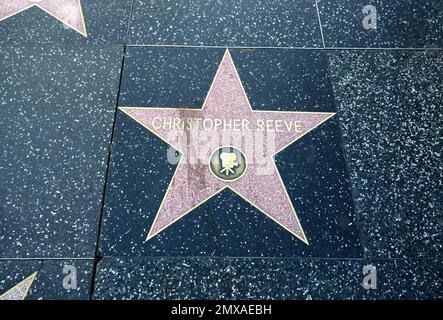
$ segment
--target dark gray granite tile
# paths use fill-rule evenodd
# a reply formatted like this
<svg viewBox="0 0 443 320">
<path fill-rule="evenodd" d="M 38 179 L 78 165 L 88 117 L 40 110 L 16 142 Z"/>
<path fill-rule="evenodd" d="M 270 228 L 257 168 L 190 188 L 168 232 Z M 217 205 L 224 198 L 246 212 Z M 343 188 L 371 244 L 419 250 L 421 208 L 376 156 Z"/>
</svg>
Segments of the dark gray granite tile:
<svg viewBox="0 0 443 320">
<path fill-rule="evenodd" d="M 295 3 L 291 0 L 245 0 L 223 1 L 212 0 L 208 1 L 198 0 L 187 1 L 183 0 L 135 0 L 133 14 L 130 26 L 130 44 L 137 44 L 202 45 L 211 46 L 245 46 L 310 47 L 320 47 L 322 43 L 316 8 L 314 0 L 299 0 Z"/>
<path fill-rule="evenodd" d="M 66 300 L 89 299 L 93 267 L 93 260 L 68 260 L 0 260 L 0 296 L 9 290 L 13 288 L 23 280 L 32 274 L 36 273 L 34 280 L 29 287 L 29 291 L 24 300 Z"/>
<path fill-rule="evenodd" d="M 443 116 L 442 112 L 443 94 L 443 52 L 385 51 L 359 52 L 348 51 L 330 53 L 330 69 L 335 91 L 339 119 L 342 126 L 345 153 L 347 157 L 356 204 L 356 208 L 364 226 L 364 242 L 369 257 L 441 257 L 443 244 L 442 222 L 443 223 L 442 152 Z"/>
<path fill-rule="evenodd" d="M 168 48 L 131 47 L 127 49 L 119 99 L 119 105 L 124 106 L 180 107 L 185 108 L 194 108 L 202 105 L 223 55 L 223 49 L 189 48 Z"/>
<path fill-rule="evenodd" d="M 104 258 L 98 266 L 97 278 L 93 299 L 100 299 L 442 299 L 442 269 L 440 260 L 381 260 L 371 261 L 377 272 L 376 289 L 363 289 L 363 267 L 367 264 L 362 260 L 345 260 L 323 259 L 318 260 L 300 259 L 259 258 L 255 259 L 217 258 Z"/>
<path fill-rule="evenodd" d="M 294 204 L 310 243 L 306 245 L 231 191 L 225 190 L 201 205 L 158 235 L 146 241 L 146 237 L 173 175 L 176 166 L 167 162 L 168 145 L 119 110 L 117 114 L 101 235 L 101 254 L 107 256 L 269 256 L 362 257 L 362 249 L 341 145 L 339 128 L 337 120 L 332 119 L 276 155 L 276 163 L 291 200 Z M 335 111 L 332 89 L 327 70 L 328 64 L 326 54 L 321 52 L 278 50 L 232 50 L 232 56 L 251 102 L 252 108 L 256 110 L 319 111 Z M 220 62 L 224 50 L 196 48 L 128 48 L 122 80 L 119 106 L 143 106 L 200 108 Z"/>
<path fill-rule="evenodd" d="M 125 65 L 118 105 L 134 106 L 201 108 L 224 53 L 225 49 L 159 47 L 155 48 L 143 47 L 129 47 L 126 54 Z M 244 87 L 253 108 L 259 110 L 277 109 L 283 111 L 297 109 L 303 111 L 313 110 L 326 112 L 334 109 L 333 94 L 328 73 L 328 62 L 326 54 L 318 51 L 294 50 L 235 49 L 230 50 Z"/>
<path fill-rule="evenodd" d="M 48 44 L 122 44 L 127 42 L 127 35 L 131 9 L 132 0 L 81 0 L 85 25 L 86 25 L 87 37 L 74 30 L 63 25 L 63 23 L 38 7 L 32 7 L 10 17 L 0 22 L 0 45 Z"/>
<path fill-rule="evenodd" d="M 406 48 L 443 48 L 443 2 L 436 0 L 423 0 L 418 2 L 413 0 L 392 1 L 388 0 L 318 0 L 323 33 L 326 47 L 366 47 L 391 48 L 395 47 Z M 372 13 L 376 13 L 376 18 L 370 19 L 366 18 Z M 368 23 L 373 27 L 370 29 Z"/>
<path fill-rule="evenodd" d="M 105 169 L 115 108 L 122 53 L 122 49 L 115 47 L 89 48 L 47 47 L 16 47 L 0 48 L 1 59 L 0 64 L 0 174 L 2 181 L 0 185 L 0 257 L 63 257 L 92 256 L 94 252 L 103 190 Z"/>
</svg>

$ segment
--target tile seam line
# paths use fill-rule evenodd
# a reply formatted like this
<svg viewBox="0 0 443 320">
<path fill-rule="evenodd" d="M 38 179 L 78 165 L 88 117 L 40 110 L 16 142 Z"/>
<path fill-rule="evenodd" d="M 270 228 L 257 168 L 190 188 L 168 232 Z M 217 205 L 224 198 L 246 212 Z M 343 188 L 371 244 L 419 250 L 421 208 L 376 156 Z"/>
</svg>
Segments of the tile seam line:
<svg viewBox="0 0 443 320">
<path fill-rule="evenodd" d="M 267 260 L 323 260 L 327 261 L 331 260 L 356 261 L 365 261 L 365 258 L 338 258 L 310 257 L 257 257 L 259 256 L 251 257 L 244 257 L 214 256 L 157 256 L 153 257 L 149 256 L 103 256 L 104 259 L 108 258 L 113 259 L 120 259 L 149 260 L 165 260 L 169 259 L 174 260 L 181 260 L 192 259 L 196 260 L 200 259 L 229 260 L 256 260 L 260 259 Z"/>
<path fill-rule="evenodd" d="M 318 0 L 315 0 L 315 5 L 317 13 L 318 22 L 319 24 L 320 32 L 323 48 L 325 48 L 326 47 L 324 37 L 322 26 L 320 14 L 320 11 L 318 5 Z"/>
<path fill-rule="evenodd" d="M 117 93 L 115 102 L 114 115 L 108 148 L 108 155 L 106 163 L 106 167 L 104 175 L 103 188 L 101 201 L 101 205 L 96 238 L 95 257 L 93 265 L 89 294 L 89 300 L 92 300 L 95 288 L 97 267 L 102 257 L 100 254 L 100 249 L 101 235 L 103 226 L 103 222 L 106 202 L 106 196 L 108 189 L 108 180 L 110 172 L 110 168 L 112 159 L 112 150 L 114 141 L 117 116 L 118 109 L 123 78 L 124 69 L 127 52 L 127 47 L 125 46 L 123 47 L 122 58 L 120 68 L 119 78 L 117 88 Z"/>
<path fill-rule="evenodd" d="M 391 258 L 369 257 L 348 257 L 350 258 L 342 257 L 257 257 L 259 256 L 251 257 L 247 257 L 209 256 L 141 256 L 107 256 L 105 255 L 101 258 L 106 259 L 120 259 L 127 260 L 131 259 L 138 260 L 164 260 L 169 259 L 173 260 L 200 259 L 214 259 L 221 260 L 225 259 L 232 260 L 236 259 L 241 260 L 246 260 L 250 259 L 257 260 L 257 259 L 272 260 L 276 259 L 281 260 L 305 260 L 312 261 L 316 260 L 331 261 L 358 261 L 368 263 L 375 261 L 412 261 L 410 260 L 419 261 L 443 261 L 443 257 L 430 258 L 405 257 Z"/>
<path fill-rule="evenodd" d="M 376 50 L 399 51 L 406 51 L 410 50 L 417 51 L 443 51 L 443 46 L 442 48 L 436 47 L 431 47 L 427 48 L 423 47 L 361 47 L 291 47 L 259 46 L 245 46 L 203 45 L 185 45 L 163 44 L 128 44 L 126 45 L 128 48 L 137 47 L 150 47 L 155 48 L 159 47 L 168 48 L 194 48 L 223 49 L 240 49 L 249 50 L 256 49 L 263 50 L 267 49 L 276 50 L 317 50 L 321 51 L 332 50 L 371 50 L 378 51 Z"/>
<path fill-rule="evenodd" d="M 336 89 L 336 83 L 333 79 L 331 68 L 332 64 L 331 59 L 331 55 L 327 53 L 326 57 L 327 61 L 327 74 L 330 81 L 331 88 L 333 97 L 333 102 L 335 110 L 338 116 L 336 120 L 339 133 L 339 141 L 341 152 L 343 156 L 346 174 L 347 174 L 347 180 L 352 201 L 352 209 L 356 220 L 356 224 L 358 228 L 358 236 L 360 240 L 360 249 L 361 247 L 363 258 L 367 259 L 366 241 L 365 234 L 366 226 L 364 225 L 362 217 L 360 217 L 360 213 L 357 209 L 357 199 L 354 188 L 353 183 L 350 167 L 349 157 L 345 148 L 343 130 L 342 125 L 342 121 L 340 121 L 341 110 L 339 110 L 338 106 L 340 103 L 337 98 Z"/>
<path fill-rule="evenodd" d="M 125 38 L 128 41 L 130 41 L 130 30 L 133 16 L 134 6 L 134 1 L 136 0 L 131 0 L 131 5 L 130 9 L 128 22 L 127 27 Z M 124 45 L 126 46 L 127 44 L 125 43 Z"/>
<path fill-rule="evenodd" d="M 11 44 L 3 43 L 5 44 L 0 44 L 0 49 L 2 48 L 6 49 L 7 48 L 30 48 L 28 47 L 35 48 L 35 47 L 42 48 L 52 47 L 57 48 L 123 48 L 127 45 L 125 44 L 88 44 L 66 43 L 27 43 L 15 44 Z"/>
<path fill-rule="evenodd" d="M 0 261 L 9 261 L 13 260 L 17 261 L 22 260 L 22 261 L 31 260 L 95 260 L 95 258 L 93 257 L 31 257 L 27 258 L 23 257 L 14 257 L 10 258 L 6 257 L 2 257 L 1 259 L 0 257 Z"/>
<path fill-rule="evenodd" d="M 362 51 L 366 50 L 371 51 L 379 51 L 383 50 L 390 51 L 443 51 L 443 47 L 367 47 L 299 47 L 255 46 L 245 46 L 201 45 L 185 45 L 177 44 L 179 45 L 169 44 L 99 44 L 95 45 L 81 44 L 59 44 L 55 43 L 49 44 L 28 44 L 15 44 L 11 45 L 5 44 L 0 44 L 0 48 L 15 48 L 38 47 L 74 48 L 115 48 L 150 47 L 154 48 L 158 47 L 169 48 L 192 48 L 223 49 L 230 48 L 228 49 L 261 50 L 317 50 L 322 51 L 335 50 L 352 51 L 350 50 Z"/>
<path fill-rule="evenodd" d="M 434 258 L 430 257 L 426 258 L 408 257 L 389 258 L 371 257 L 348 258 L 344 257 L 293 257 L 246 257 L 224 256 L 226 257 L 218 256 L 147 256 L 104 256 L 101 258 L 116 259 L 148 259 L 152 260 L 167 259 L 179 260 L 188 259 L 229 259 L 231 260 L 236 259 L 240 260 L 255 259 L 274 260 L 272 259 L 287 260 L 320 260 L 329 261 L 333 260 L 340 261 L 359 261 L 363 262 L 378 261 L 399 261 L 403 260 L 426 261 L 438 261 L 443 260 L 443 257 L 438 257 Z M 15 261 L 38 260 L 82 260 L 91 261 L 95 260 L 95 257 L 32 257 L 28 258 L 16 257 L 7 258 L 0 258 L 0 261 Z"/>
</svg>

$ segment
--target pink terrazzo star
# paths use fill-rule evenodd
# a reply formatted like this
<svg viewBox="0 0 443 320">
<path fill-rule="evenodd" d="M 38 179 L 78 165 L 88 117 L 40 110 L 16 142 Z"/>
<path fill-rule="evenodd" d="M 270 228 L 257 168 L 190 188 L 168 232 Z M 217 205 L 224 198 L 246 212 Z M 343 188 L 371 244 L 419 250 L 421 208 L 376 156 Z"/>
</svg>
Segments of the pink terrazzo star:
<svg viewBox="0 0 443 320">
<path fill-rule="evenodd" d="M 82 11 L 80 0 L 0 0 L 0 21 L 4 20 L 20 12 L 35 6 L 40 8 L 63 23 L 86 37 L 87 35 L 86 28 Z"/>
<path fill-rule="evenodd" d="M 204 202 L 227 187 L 240 196 L 288 231 L 307 244 L 307 240 L 274 161 L 274 155 L 334 115 L 335 113 L 254 111 L 251 107 L 230 54 L 227 49 L 204 103 L 202 109 L 147 108 L 141 107 L 120 107 L 119 109 L 182 153 L 180 160 L 147 238 L 152 238 Z M 241 151 L 245 156 L 247 167 L 239 177 L 230 181 L 215 173 L 209 164 L 212 154 L 222 146 L 229 146 Z M 234 170 L 239 166 L 230 166 Z"/>
<path fill-rule="evenodd" d="M 34 281 L 37 274 L 37 272 L 36 272 L 26 278 L 18 284 L 13 287 L 6 292 L 0 295 L 0 300 L 24 300 L 26 297 Z"/>
</svg>

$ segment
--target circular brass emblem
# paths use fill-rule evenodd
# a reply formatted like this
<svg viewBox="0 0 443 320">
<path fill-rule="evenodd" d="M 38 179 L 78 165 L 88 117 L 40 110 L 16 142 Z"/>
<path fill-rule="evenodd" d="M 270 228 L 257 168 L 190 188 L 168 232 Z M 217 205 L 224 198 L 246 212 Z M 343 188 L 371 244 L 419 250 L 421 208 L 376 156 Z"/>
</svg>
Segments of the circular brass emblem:
<svg viewBox="0 0 443 320">
<path fill-rule="evenodd" d="M 238 179 L 245 173 L 247 166 L 246 158 L 242 152 L 238 149 L 234 147 L 230 146 L 224 146 L 215 150 L 212 154 L 210 160 L 210 168 L 212 173 L 219 179 L 225 181 L 233 181 Z"/>
</svg>

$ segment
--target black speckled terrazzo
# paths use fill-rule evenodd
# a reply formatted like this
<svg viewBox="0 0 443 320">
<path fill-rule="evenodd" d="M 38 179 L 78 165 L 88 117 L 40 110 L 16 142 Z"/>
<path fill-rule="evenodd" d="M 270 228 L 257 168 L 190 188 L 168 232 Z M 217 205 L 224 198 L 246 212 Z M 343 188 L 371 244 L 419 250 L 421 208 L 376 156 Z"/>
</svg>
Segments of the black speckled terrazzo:
<svg viewBox="0 0 443 320">
<path fill-rule="evenodd" d="M 346 52 L 331 53 L 330 68 L 334 83 L 339 118 L 343 129 L 344 148 L 348 159 L 352 184 L 355 191 L 356 208 L 363 223 L 364 241 L 368 256 L 388 258 L 397 257 L 409 257 L 432 258 L 442 256 L 443 242 L 442 224 L 443 220 L 442 162 L 441 153 L 442 149 L 443 117 L 442 111 L 443 95 L 443 52 L 387 52 L 383 51 L 369 52 Z"/>
<path fill-rule="evenodd" d="M 399 1 L 385 0 L 317 0 L 322 24 L 322 28 L 326 47 L 347 47 L 410 48 L 443 48 L 443 1 L 423 0 L 419 2 L 412 0 L 403 0 Z M 375 7 L 377 18 L 373 19 L 377 28 L 368 30 L 363 27 L 363 21 L 371 11 L 363 12 L 363 8 L 368 5 Z"/>
<path fill-rule="evenodd" d="M 35 6 L 5 19 L 0 2 L 0 300 L 10 288 L 19 292 L 21 280 L 33 278 L 25 299 L 415 299 L 443 299 L 443 200 L 442 149 L 443 121 L 443 1 L 436 0 L 411 1 L 369 0 L 206 0 L 80 0 L 87 37 Z M 145 240 L 176 167 L 167 161 L 168 145 L 116 108 L 120 106 L 141 106 L 165 108 L 201 108 L 227 46 L 230 51 L 253 110 L 334 112 L 338 114 L 277 155 L 275 162 L 310 244 L 306 245 L 227 188 L 148 241 Z M 363 25 L 365 5 L 376 6 L 378 28 L 367 31 Z M 364 266 L 377 267 L 377 289 L 363 288 Z M 76 288 L 66 288 L 66 268 L 76 271 Z"/>
<path fill-rule="evenodd" d="M 132 44 L 184 45 L 229 46 L 264 47 L 320 47 L 322 43 L 316 8 L 314 0 L 297 0 L 296 4 L 291 0 L 236 0 L 232 1 L 202 0 L 165 0 L 161 1 L 149 0 L 135 0 L 132 21 L 130 26 L 129 41 Z"/>
<path fill-rule="evenodd" d="M 93 48 L 47 47 L 0 47 L 0 54 L 3 58 L 0 62 L 0 134 L 2 141 L 0 148 L 0 169 L 2 180 L 0 187 L 0 258 L 93 256 L 101 205 L 105 170 L 118 84 L 119 67 L 122 57 L 122 49 L 115 47 Z"/>
<path fill-rule="evenodd" d="M 376 260 L 371 262 L 378 270 L 380 286 L 375 290 L 365 290 L 361 284 L 361 276 L 364 262 L 360 260 L 320 259 L 263 259 L 227 258 L 223 259 L 211 258 L 134 258 L 130 259 L 114 258 L 105 258 L 98 266 L 99 272 L 96 281 L 95 298 L 106 299 L 312 299 L 442 299 L 442 270 L 438 260 L 429 260 L 426 265 L 416 260 Z"/>
<path fill-rule="evenodd" d="M 92 278 L 92 272 L 94 265 L 94 259 L 82 259 L 74 260 L 70 259 L 50 260 L 38 259 L 40 260 L 0 260 L 0 295 L 8 290 L 12 289 L 25 278 L 36 272 L 35 278 L 30 287 L 26 299 L 33 300 L 84 300 L 89 298 L 89 294 Z M 75 283 L 76 288 L 65 289 L 63 283 L 64 279 L 68 275 L 67 268 L 75 269 L 76 279 L 74 282 L 70 281 L 69 284 Z"/>
</svg>

